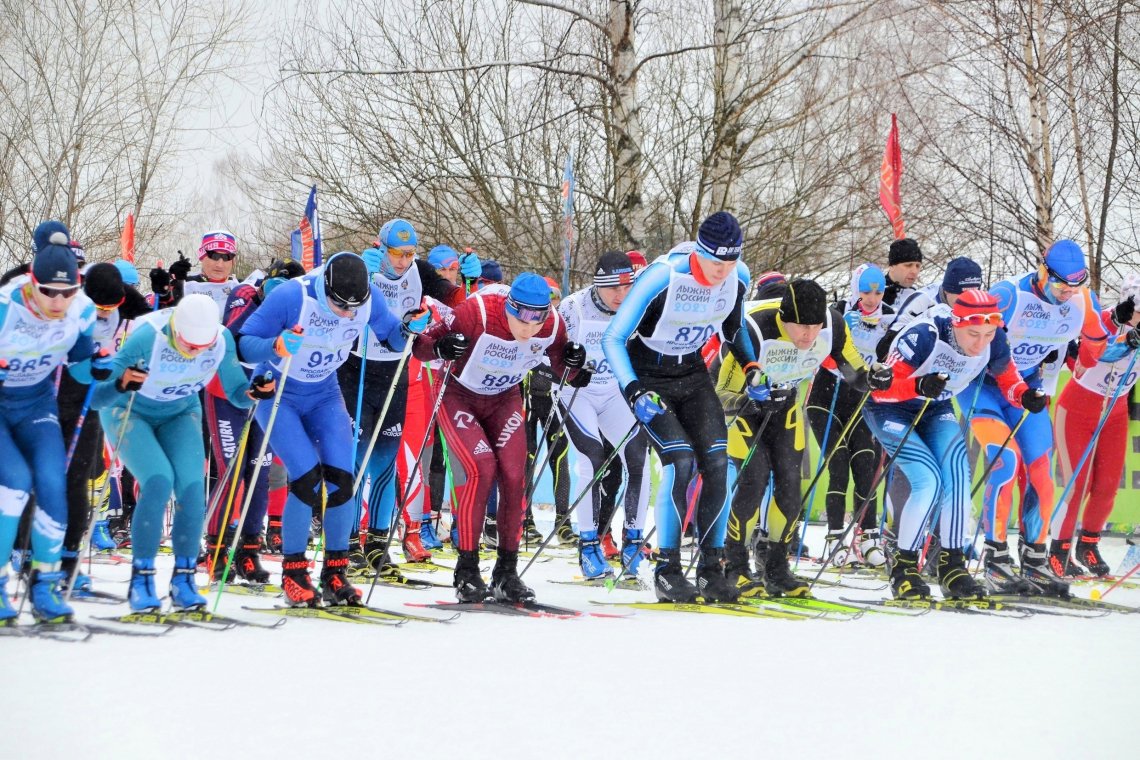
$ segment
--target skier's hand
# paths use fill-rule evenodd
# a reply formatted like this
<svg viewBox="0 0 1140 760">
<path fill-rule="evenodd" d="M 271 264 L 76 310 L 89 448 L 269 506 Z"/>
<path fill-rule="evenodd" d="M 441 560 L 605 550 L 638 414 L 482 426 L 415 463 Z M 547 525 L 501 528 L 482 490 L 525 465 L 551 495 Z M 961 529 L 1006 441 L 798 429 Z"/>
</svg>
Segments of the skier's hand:
<svg viewBox="0 0 1140 760">
<path fill-rule="evenodd" d="M 149 272 L 149 276 L 152 293 L 155 294 L 156 298 L 160 295 L 166 294 L 172 283 L 172 276 L 168 271 L 160 267 L 154 267 Z"/>
<path fill-rule="evenodd" d="M 1130 349 L 1136 349 L 1140 348 L 1140 330 L 1133 328 L 1126 334 L 1126 341 Z"/>
<path fill-rule="evenodd" d="M 437 357 L 446 361 L 456 361 L 462 358 L 469 348 L 469 341 L 462 333 L 448 333 L 435 342 L 434 348 L 434 352 Z"/>
<path fill-rule="evenodd" d="M 482 264 L 477 254 L 471 251 L 469 251 L 459 256 L 460 274 L 464 279 L 476 279 L 482 274 Z"/>
<path fill-rule="evenodd" d="M 169 267 L 169 272 L 172 278 L 176 281 L 185 281 L 192 267 L 190 260 L 180 251 L 178 251 L 179 259 Z"/>
<path fill-rule="evenodd" d="M 893 380 L 893 373 L 890 367 L 875 361 L 869 368 L 867 375 L 867 383 L 870 390 L 877 391 L 887 390 L 891 387 Z"/>
<path fill-rule="evenodd" d="M 131 392 L 139 390 L 148 377 L 148 372 L 142 365 L 127 368 L 119 379 L 115 386 L 119 392 Z"/>
<path fill-rule="evenodd" d="M 1027 388 L 1020 396 L 1021 407 L 1031 413 L 1037 413 L 1046 409 L 1048 404 L 1048 396 L 1043 389 L 1031 389 Z"/>
<path fill-rule="evenodd" d="M 582 368 L 577 371 L 572 379 L 568 380 L 568 384 L 570 387 L 578 389 L 586 387 L 590 384 L 593 374 L 592 370 L 587 368 Z"/>
<path fill-rule="evenodd" d="M 403 315 L 402 322 L 403 329 L 409 334 L 421 334 L 431 323 L 431 311 L 425 307 L 419 310 L 410 310 Z"/>
<path fill-rule="evenodd" d="M 768 399 L 757 403 L 760 411 L 766 414 L 775 414 L 787 411 L 795 405 L 797 396 L 797 392 L 796 387 L 776 386 L 770 388 Z"/>
<path fill-rule="evenodd" d="M 1117 325 L 1124 325 L 1130 323 L 1135 315 L 1135 305 L 1134 296 L 1130 296 L 1122 301 L 1113 308 L 1113 318 Z"/>
<path fill-rule="evenodd" d="M 950 376 L 943 373 L 934 373 L 919 377 L 916 382 L 916 390 L 919 395 L 931 399 L 936 399 L 944 392 Z"/>
<path fill-rule="evenodd" d="M 587 356 L 585 349 L 581 344 L 574 342 L 568 342 L 564 347 L 562 354 L 562 360 L 564 365 L 570 369 L 581 369 L 585 364 Z"/>
<path fill-rule="evenodd" d="M 657 393 L 642 388 L 635 391 L 630 398 L 630 404 L 635 415 L 641 423 L 648 424 L 658 415 L 664 413 L 666 409 L 664 402 Z"/>
<path fill-rule="evenodd" d="M 277 355 L 282 358 L 296 354 L 300 349 L 303 342 L 303 329 L 298 325 L 291 329 L 282 331 L 274 343 L 274 350 Z"/>
<path fill-rule="evenodd" d="M 363 251 L 361 256 L 365 263 L 368 271 L 371 274 L 379 273 L 382 265 L 384 254 L 380 249 L 374 248 L 368 248 Z"/>
<path fill-rule="evenodd" d="M 102 347 L 97 353 L 92 356 L 90 373 L 93 379 L 97 381 L 102 381 L 106 380 L 111 376 L 112 372 L 113 357 L 108 349 Z"/>
<path fill-rule="evenodd" d="M 273 398 L 276 390 L 276 379 L 270 374 L 258 376 L 253 378 L 247 392 L 250 397 L 256 400 L 264 400 Z"/>
</svg>

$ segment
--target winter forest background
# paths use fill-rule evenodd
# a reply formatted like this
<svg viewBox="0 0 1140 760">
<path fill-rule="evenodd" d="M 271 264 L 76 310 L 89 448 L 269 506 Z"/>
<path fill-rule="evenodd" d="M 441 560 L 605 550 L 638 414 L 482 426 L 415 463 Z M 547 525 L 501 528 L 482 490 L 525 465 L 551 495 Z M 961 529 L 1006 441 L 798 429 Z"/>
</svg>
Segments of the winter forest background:
<svg viewBox="0 0 1140 760">
<path fill-rule="evenodd" d="M 902 204 L 907 228 L 937 264 L 955 255 L 972 255 L 995 279 L 1028 268 L 1045 244 L 1069 236 L 1088 251 L 1095 282 L 1113 291 L 1126 269 L 1140 267 L 1140 162 L 1140 2 L 921 1 L 749 2 L 742 0 L 394 0 L 299 2 L 200 0 L 0 0 L 0 266 L 26 260 L 31 228 L 45 217 L 65 220 L 94 261 L 117 257 L 120 227 L 129 212 L 136 216 L 140 269 L 196 251 L 201 232 L 219 226 L 236 232 L 246 270 L 287 252 L 310 184 L 319 185 L 326 251 L 363 249 L 386 219 L 401 215 L 417 226 L 423 249 L 440 242 L 499 259 L 509 272 L 561 270 L 561 182 L 565 156 L 572 153 L 576 172 L 574 282 L 583 285 L 595 256 L 604 249 L 638 247 L 652 256 L 691 236 L 704 215 L 724 207 L 738 214 L 746 232 L 745 258 L 751 269 L 832 275 L 837 282 L 859 261 L 883 262 L 891 231 L 878 202 L 878 177 L 891 111 L 898 114 L 903 155 Z"/>
</svg>

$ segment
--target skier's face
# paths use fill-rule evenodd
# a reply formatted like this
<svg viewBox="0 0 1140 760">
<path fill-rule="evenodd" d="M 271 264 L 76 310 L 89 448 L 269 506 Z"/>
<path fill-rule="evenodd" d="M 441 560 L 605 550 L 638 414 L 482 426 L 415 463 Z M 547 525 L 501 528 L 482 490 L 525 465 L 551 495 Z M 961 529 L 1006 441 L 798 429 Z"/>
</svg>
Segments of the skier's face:
<svg viewBox="0 0 1140 760">
<path fill-rule="evenodd" d="M 710 286 L 715 286 L 720 284 L 732 274 L 736 267 L 736 261 L 722 261 L 709 258 L 701 255 L 697 260 L 702 271 L 703 276 Z"/>
<path fill-rule="evenodd" d="M 402 276 L 412 265 L 416 252 L 415 246 L 403 246 L 401 247 L 389 247 L 387 250 L 387 256 L 389 264 L 397 276 Z"/>
<path fill-rule="evenodd" d="M 921 262 L 911 261 L 888 266 L 888 275 L 892 281 L 904 287 L 909 288 L 913 287 L 919 278 L 921 267 Z"/>
<path fill-rule="evenodd" d="M 808 325 L 793 323 L 784 323 L 784 327 L 791 341 L 798 350 L 807 350 L 812 346 L 818 337 L 822 329 L 823 324 Z"/>
<path fill-rule="evenodd" d="M 545 320 L 534 322 L 521 320 L 508 313 L 506 316 L 510 331 L 515 340 L 521 342 L 529 340 L 539 333 L 545 323 Z"/>
<path fill-rule="evenodd" d="M 966 324 L 953 328 L 955 340 L 962 352 L 968 356 L 978 356 L 982 354 L 994 339 L 997 329 L 997 324 Z"/>
<path fill-rule="evenodd" d="M 627 296 L 631 289 L 632 285 L 617 285 L 619 286 L 603 287 L 597 288 L 598 296 L 606 307 L 611 311 L 616 312 Z"/>
<path fill-rule="evenodd" d="M 79 291 L 79 286 L 67 286 L 45 285 L 34 283 L 29 286 L 36 307 L 47 319 L 56 320 L 64 317 Z"/>
<path fill-rule="evenodd" d="M 883 299 L 883 292 L 876 290 L 874 291 L 864 291 L 860 292 L 860 300 L 864 311 L 868 313 L 875 311 L 879 306 Z"/>
<path fill-rule="evenodd" d="M 454 267 L 438 269 L 435 271 L 444 279 L 452 285 L 457 285 L 459 272 L 458 265 Z"/>
<path fill-rule="evenodd" d="M 200 261 L 201 270 L 204 277 L 209 281 L 222 282 L 229 278 L 234 268 L 235 254 L 222 251 L 209 251 Z"/>
</svg>

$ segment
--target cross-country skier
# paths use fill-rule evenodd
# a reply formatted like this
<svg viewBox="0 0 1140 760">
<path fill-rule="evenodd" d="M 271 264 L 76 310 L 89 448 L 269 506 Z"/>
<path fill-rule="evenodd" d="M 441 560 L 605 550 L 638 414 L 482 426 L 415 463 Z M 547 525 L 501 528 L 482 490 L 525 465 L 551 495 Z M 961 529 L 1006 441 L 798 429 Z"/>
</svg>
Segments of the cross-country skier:
<svg viewBox="0 0 1140 760">
<path fill-rule="evenodd" d="M 923 260 L 923 254 L 917 242 L 910 238 L 895 239 L 889 247 L 887 268 L 885 274 L 887 284 L 884 295 L 884 303 L 890 306 L 898 305 L 916 291 Z"/>
<path fill-rule="evenodd" d="M 978 289 L 983 287 L 981 267 L 971 259 L 964 257 L 956 257 L 948 263 L 941 282 L 928 285 L 919 289 L 902 299 L 895 301 L 893 308 L 895 315 L 893 319 L 888 321 L 887 328 L 878 345 L 877 352 L 881 358 L 885 358 L 895 337 L 916 319 L 928 315 L 932 309 L 942 306 L 939 313 L 947 314 L 958 296 L 967 289 Z"/>
<path fill-rule="evenodd" d="M 217 303 L 220 313 L 224 313 L 227 300 L 239 283 L 233 275 L 237 253 L 236 237 L 226 230 L 215 230 L 204 233 L 198 252 L 200 272 L 186 277 L 182 285 L 183 296 L 195 293 L 204 293 Z"/>
</svg>

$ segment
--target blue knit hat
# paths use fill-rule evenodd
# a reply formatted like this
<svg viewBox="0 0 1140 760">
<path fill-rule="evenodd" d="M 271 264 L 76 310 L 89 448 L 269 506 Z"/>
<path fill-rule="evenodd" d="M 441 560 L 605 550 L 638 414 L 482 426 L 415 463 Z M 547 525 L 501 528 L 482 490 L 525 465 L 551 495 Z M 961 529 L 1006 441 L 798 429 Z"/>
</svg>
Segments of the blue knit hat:
<svg viewBox="0 0 1140 760">
<path fill-rule="evenodd" d="M 698 252 L 707 257 L 723 261 L 733 261 L 741 257 L 743 237 L 739 223 L 731 213 L 724 211 L 719 211 L 706 218 L 699 227 L 696 243 Z"/>
<path fill-rule="evenodd" d="M 481 260 L 482 267 L 480 277 L 482 279 L 494 282 L 503 282 L 503 273 L 500 264 L 494 259 Z"/>
<path fill-rule="evenodd" d="M 942 282 L 943 291 L 953 294 L 960 294 L 968 289 L 982 288 L 982 271 L 980 265 L 968 257 L 957 257 L 948 263 Z"/>
<path fill-rule="evenodd" d="M 379 231 L 378 240 L 380 248 L 395 248 L 418 245 L 418 239 L 414 227 L 406 220 L 397 218 L 386 222 Z"/>
<path fill-rule="evenodd" d="M 1055 242 L 1045 251 L 1043 258 L 1043 264 L 1049 277 L 1055 280 L 1074 287 L 1084 284 L 1088 278 L 1088 272 L 1083 252 L 1078 244 L 1071 240 L 1063 239 Z"/>
<path fill-rule="evenodd" d="M 139 285 L 139 275 L 135 266 L 130 262 L 120 258 L 113 262 L 115 266 L 119 269 L 124 284 L 134 286 Z"/>
<path fill-rule="evenodd" d="M 545 319 L 545 313 L 539 314 L 548 310 L 551 303 L 551 292 L 549 284 L 539 275 L 529 272 L 524 272 L 515 279 L 511 286 L 509 295 L 506 302 L 506 309 L 509 314 L 525 321 L 534 321 L 538 319 Z"/>
<path fill-rule="evenodd" d="M 438 245 L 430 250 L 428 256 L 428 260 L 431 266 L 435 269 L 444 269 L 459 265 L 459 255 L 454 249 L 446 245 Z"/>
<path fill-rule="evenodd" d="M 79 283 L 78 266 L 74 253 L 66 243 L 62 245 L 49 243 L 38 250 L 33 259 L 31 270 L 35 280 L 38 284 L 73 286 Z"/>
<path fill-rule="evenodd" d="M 67 227 L 61 222 L 56 220 L 48 220 L 39 224 L 33 232 L 33 254 L 50 244 L 67 246 L 70 242 L 70 234 Z"/>
<path fill-rule="evenodd" d="M 858 293 L 869 292 L 877 292 L 884 293 L 886 287 L 884 274 L 880 268 L 872 264 L 868 264 L 863 266 L 858 278 L 856 289 Z"/>
</svg>

